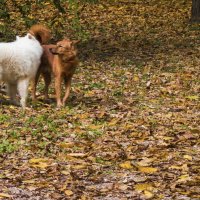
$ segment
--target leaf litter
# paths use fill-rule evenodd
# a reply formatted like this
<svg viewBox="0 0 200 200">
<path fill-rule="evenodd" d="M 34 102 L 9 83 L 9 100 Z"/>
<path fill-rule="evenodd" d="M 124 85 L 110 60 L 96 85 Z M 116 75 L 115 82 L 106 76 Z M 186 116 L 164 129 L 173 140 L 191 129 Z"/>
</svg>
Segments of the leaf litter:
<svg viewBox="0 0 200 200">
<path fill-rule="evenodd" d="M 20 200 L 27 199 L 92 199 L 96 200 L 105 199 L 199 199 L 200 169 L 199 165 L 200 157 L 199 135 L 200 115 L 199 95 L 200 91 L 199 77 L 200 73 L 199 48 L 199 37 L 198 26 L 189 24 L 191 3 L 183 0 L 179 1 L 127 1 L 123 0 L 119 2 L 110 1 L 84 6 L 80 13 L 80 22 L 91 35 L 91 39 L 82 43 L 79 47 L 81 63 L 73 79 L 71 96 L 66 107 L 55 111 L 55 104 L 29 103 L 32 108 L 24 115 L 17 107 L 1 104 L 0 110 L 1 114 L 0 119 L 1 136 L 0 143 L 1 160 L 0 171 L 0 198 Z M 64 28 L 68 24 L 59 16 Z M 37 17 L 45 18 L 38 9 Z M 0 98 L 7 98 L 2 94 Z M 48 8 L 53 9 L 49 3 Z M 56 29 L 56 24 L 51 28 Z M 46 12 L 47 16 L 52 12 Z"/>
</svg>

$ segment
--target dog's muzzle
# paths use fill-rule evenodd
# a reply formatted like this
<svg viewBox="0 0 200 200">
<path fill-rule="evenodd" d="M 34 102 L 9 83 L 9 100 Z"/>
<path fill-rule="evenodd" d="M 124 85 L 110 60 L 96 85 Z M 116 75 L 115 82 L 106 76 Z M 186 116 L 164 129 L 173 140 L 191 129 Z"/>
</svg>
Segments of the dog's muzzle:
<svg viewBox="0 0 200 200">
<path fill-rule="evenodd" d="M 54 48 L 50 48 L 49 51 L 54 55 L 58 55 L 58 53 L 56 52 Z"/>
</svg>

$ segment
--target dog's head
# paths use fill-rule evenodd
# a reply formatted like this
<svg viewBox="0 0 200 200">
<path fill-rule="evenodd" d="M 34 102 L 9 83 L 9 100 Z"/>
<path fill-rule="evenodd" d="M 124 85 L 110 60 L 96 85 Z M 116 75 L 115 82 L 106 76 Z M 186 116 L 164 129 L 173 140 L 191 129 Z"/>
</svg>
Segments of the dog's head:
<svg viewBox="0 0 200 200">
<path fill-rule="evenodd" d="M 50 50 L 52 54 L 57 55 L 61 55 L 65 58 L 66 62 L 67 60 L 71 60 L 75 58 L 77 56 L 77 52 L 76 45 L 79 41 L 78 40 L 74 40 L 64 39 L 64 40 L 57 42 L 56 46 L 55 48 L 51 48 Z"/>
</svg>

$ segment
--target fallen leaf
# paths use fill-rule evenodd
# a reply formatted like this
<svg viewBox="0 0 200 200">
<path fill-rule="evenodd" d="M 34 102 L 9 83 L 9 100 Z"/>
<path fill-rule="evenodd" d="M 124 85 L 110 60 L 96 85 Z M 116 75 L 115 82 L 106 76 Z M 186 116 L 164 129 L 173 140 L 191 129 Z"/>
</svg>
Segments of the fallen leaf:
<svg viewBox="0 0 200 200">
<path fill-rule="evenodd" d="M 30 163 L 32 167 L 44 169 L 48 167 L 49 165 L 50 167 L 49 161 L 51 160 L 44 158 L 32 158 L 34 159 L 30 159 L 29 162 Z"/>
<path fill-rule="evenodd" d="M 192 179 L 191 178 L 189 175 L 190 174 L 185 174 L 183 175 L 182 175 L 178 177 L 178 181 L 176 182 L 186 182 Z"/>
<path fill-rule="evenodd" d="M 142 166 L 148 166 L 156 159 L 150 158 L 143 158 L 142 160 L 136 163 L 137 165 Z"/>
<path fill-rule="evenodd" d="M 195 95 L 191 96 L 187 96 L 186 98 L 192 100 L 198 100 L 199 98 L 199 96 Z"/>
<path fill-rule="evenodd" d="M 29 160 L 29 163 L 32 163 L 30 164 L 34 163 L 47 162 L 49 160 L 45 158 L 33 158 Z"/>
<path fill-rule="evenodd" d="M 49 165 L 46 163 L 39 163 L 37 164 L 33 164 L 32 167 L 44 169 L 48 167 Z"/>
<path fill-rule="evenodd" d="M 69 196 L 73 195 L 73 191 L 69 190 L 65 190 L 64 193 L 68 196 Z"/>
<path fill-rule="evenodd" d="M 136 184 L 135 187 L 136 191 L 146 191 L 144 190 L 152 191 L 153 189 L 152 185 L 147 183 L 143 183 L 145 184 Z"/>
<path fill-rule="evenodd" d="M 144 190 L 144 196 L 148 199 L 152 198 L 153 196 L 154 198 L 154 194 L 151 192 L 147 190 Z"/>
<path fill-rule="evenodd" d="M 68 171 L 64 170 L 60 172 L 62 173 L 61 174 L 65 175 L 69 175 L 71 173 Z"/>
<path fill-rule="evenodd" d="M 140 172 L 149 173 L 153 173 L 157 172 L 158 169 L 157 168 L 149 167 L 141 167 L 139 166 L 138 168 Z"/>
<path fill-rule="evenodd" d="M 172 169 L 176 169 L 179 170 L 188 171 L 189 170 L 187 164 L 185 164 L 181 166 L 176 166 L 172 165 L 172 166 L 168 168 Z"/>
<path fill-rule="evenodd" d="M 139 79 L 138 75 L 134 75 L 133 78 L 134 81 L 137 82 L 139 81 Z"/>
<path fill-rule="evenodd" d="M 4 193 L 0 193 L 0 198 L 3 197 L 7 198 L 11 198 L 12 196 L 8 194 Z"/>
<path fill-rule="evenodd" d="M 71 153 L 67 154 L 68 156 L 75 157 L 82 157 L 80 158 L 85 157 L 87 156 L 87 153 Z"/>
<path fill-rule="evenodd" d="M 62 148 L 70 148 L 74 146 L 75 144 L 72 142 L 67 142 L 65 143 L 63 142 L 58 145 Z"/>
<path fill-rule="evenodd" d="M 88 126 L 88 128 L 93 130 L 100 129 L 101 129 L 103 125 L 98 125 L 90 124 L 92 125 Z"/>
<path fill-rule="evenodd" d="M 120 190 L 125 191 L 128 189 L 128 185 L 124 184 L 116 184 L 115 187 L 116 188 Z"/>
<path fill-rule="evenodd" d="M 33 179 L 31 180 L 27 180 L 21 181 L 24 183 L 32 184 L 36 182 L 37 181 Z"/>
<path fill-rule="evenodd" d="M 145 66 L 143 72 L 143 74 L 149 74 L 151 69 L 151 67 L 149 66 Z"/>
<path fill-rule="evenodd" d="M 130 161 L 126 161 L 126 162 L 119 164 L 120 167 L 124 169 L 132 169 L 134 167 L 132 166 Z"/>
<path fill-rule="evenodd" d="M 88 166 L 86 165 L 75 165 L 73 166 L 72 167 L 72 168 L 77 170 L 84 169 Z"/>
<path fill-rule="evenodd" d="M 119 121 L 121 119 L 112 119 L 111 122 L 108 123 L 108 126 L 112 126 L 116 125 Z"/>
<path fill-rule="evenodd" d="M 186 155 L 185 155 L 182 157 L 188 160 L 192 161 L 192 156 Z"/>
</svg>

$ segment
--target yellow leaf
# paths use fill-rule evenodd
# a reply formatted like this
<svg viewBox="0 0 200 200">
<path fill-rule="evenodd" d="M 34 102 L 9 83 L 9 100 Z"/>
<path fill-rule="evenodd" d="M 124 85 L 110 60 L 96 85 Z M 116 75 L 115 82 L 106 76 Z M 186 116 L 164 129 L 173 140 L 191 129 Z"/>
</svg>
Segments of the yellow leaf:
<svg viewBox="0 0 200 200">
<path fill-rule="evenodd" d="M 134 81 L 137 82 L 139 81 L 139 79 L 138 75 L 134 75 L 133 78 Z"/>
<path fill-rule="evenodd" d="M 65 170 L 63 170 L 62 172 L 61 170 L 61 174 L 68 175 L 70 174 L 70 172 Z"/>
<path fill-rule="evenodd" d="M 163 140 L 173 140 L 175 138 L 172 137 L 167 136 L 163 137 Z"/>
<path fill-rule="evenodd" d="M 178 166 L 172 165 L 172 166 L 168 168 L 172 169 L 176 169 L 181 170 L 182 168 L 182 166 Z"/>
<path fill-rule="evenodd" d="M 87 113 L 81 113 L 83 114 L 79 114 L 78 117 L 81 119 L 85 119 L 89 118 L 89 114 Z"/>
<path fill-rule="evenodd" d="M 183 174 L 185 175 L 181 175 L 178 179 L 178 182 L 185 182 L 191 180 L 191 176 L 190 178 L 189 174 Z"/>
<path fill-rule="evenodd" d="M 150 72 L 151 67 L 149 66 L 145 66 L 143 72 L 143 74 L 149 74 Z"/>
<path fill-rule="evenodd" d="M 21 181 L 24 183 L 32 184 L 36 182 L 37 181 L 33 179 L 31 180 L 27 180 Z"/>
<path fill-rule="evenodd" d="M 192 161 L 192 156 L 186 155 L 183 156 L 183 157 L 188 160 Z"/>
<path fill-rule="evenodd" d="M 77 170 L 84 169 L 88 166 L 86 165 L 73 165 L 72 168 Z"/>
<path fill-rule="evenodd" d="M 8 194 L 4 193 L 0 193 L 0 197 L 11 198 L 12 196 Z"/>
<path fill-rule="evenodd" d="M 200 199 L 200 195 L 196 194 L 198 195 L 193 195 L 193 198 Z"/>
<path fill-rule="evenodd" d="M 116 125 L 119 121 L 119 119 L 112 119 L 111 122 L 108 123 L 108 126 L 112 126 Z"/>
<path fill-rule="evenodd" d="M 152 191 L 153 189 L 152 185 L 150 184 L 145 183 L 143 184 L 137 184 L 135 185 L 135 189 L 138 191 L 146 191 L 144 190 Z"/>
<path fill-rule="evenodd" d="M 8 107 L 11 109 L 15 109 L 15 107 L 11 105 L 11 106 Z"/>
<path fill-rule="evenodd" d="M 93 91 L 90 91 L 86 92 L 84 96 L 87 97 L 91 97 L 95 95 L 95 92 Z"/>
<path fill-rule="evenodd" d="M 189 170 L 187 164 L 183 164 L 182 166 L 176 166 L 172 165 L 170 168 L 170 169 L 174 169 L 181 170 L 185 171 L 185 172 Z"/>
<path fill-rule="evenodd" d="M 81 200 L 88 200 L 86 196 L 84 195 L 82 195 L 81 198 Z"/>
<path fill-rule="evenodd" d="M 32 167 L 44 169 L 48 167 L 49 165 L 46 163 L 39 163 L 37 164 L 33 164 Z"/>
<path fill-rule="evenodd" d="M 199 96 L 195 95 L 191 96 L 187 96 L 186 98 L 192 100 L 198 100 L 199 98 Z"/>
<path fill-rule="evenodd" d="M 48 167 L 49 166 L 48 162 L 49 164 L 49 160 L 45 158 L 32 158 L 34 159 L 30 159 L 29 162 L 30 163 L 32 167 L 44 169 Z"/>
<path fill-rule="evenodd" d="M 73 191 L 69 190 L 66 190 L 64 191 L 67 196 L 69 196 L 73 195 Z"/>
<path fill-rule="evenodd" d="M 74 157 L 84 157 L 88 155 L 87 153 L 70 153 L 68 154 L 67 155 L 67 156 Z"/>
<path fill-rule="evenodd" d="M 180 191 L 181 194 L 186 195 L 188 195 L 192 192 L 188 191 Z"/>
<path fill-rule="evenodd" d="M 45 158 L 32 158 L 34 159 L 30 159 L 29 162 L 30 163 L 34 163 L 47 162 L 49 160 Z"/>
<path fill-rule="evenodd" d="M 105 110 L 101 110 L 101 111 L 98 116 L 100 118 L 102 118 L 105 114 Z"/>
<path fill-rule="evenodd" d="M 70 148 L 74 146 L 74 143 L 72 142 L 67 142 L 65 143 L 63 142 L 58 145 L 62 148 Z"/>
<path fill-rule="evenodd" d="M 88 126 L 88 128 L 94 130 L 103 128 L 102 127 L 102 125 L 98 125 L 90 124 L 92 125 Z"/>
<path fill-rule="evenodd" d="M 124 169 L 132 169 L 134 167 L 132 166 L 130 161 L 126 161 L 126 162 L 119 164 L 120 167 Z"/>
<path fill-rule="evenodd" d="M 154 195 L 154 194 L 147 190 L 145 190 L 144 193 L 145 197 L 148 199 L 153 197 Z"/>
<path fill-rule="evenodd" d="M 138 168 L 140 172 L 149 173 L 153 173 L 157 172 L 157 168 L 149 167 L 141 167 L 139 166 Z"/>
</svg>

